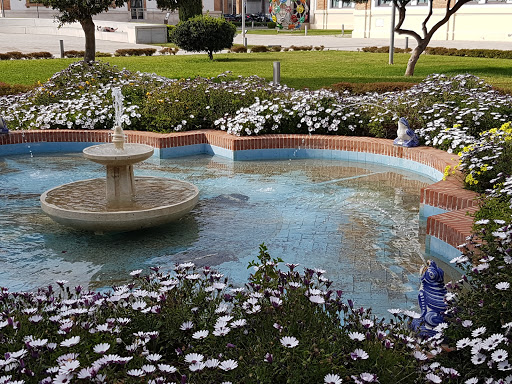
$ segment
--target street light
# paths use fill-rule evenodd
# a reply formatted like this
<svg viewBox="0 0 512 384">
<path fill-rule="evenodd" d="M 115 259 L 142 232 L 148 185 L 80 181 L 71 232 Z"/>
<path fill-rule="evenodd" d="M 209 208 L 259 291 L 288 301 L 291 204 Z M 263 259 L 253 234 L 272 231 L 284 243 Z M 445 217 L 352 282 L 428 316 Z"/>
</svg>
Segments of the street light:
<svg viewBox="0 0 512 384">
<path fill-rule="evenodd" d="M 395 27 L 395 4 L 394 0 L 391 0 L 392 2 L 391 26 L 390 37 L 389 59 L 389 64 L 393 64 L 394 51 L 394 47 Z"/>
<path fill-rule="evenodd" d="M 246 4 L 243 0 L 242 2 L 242 36 L 243 44 L 246 48 L 247 47 L 247 43 L 245 35 L 245 8 Z"/>
</svg>

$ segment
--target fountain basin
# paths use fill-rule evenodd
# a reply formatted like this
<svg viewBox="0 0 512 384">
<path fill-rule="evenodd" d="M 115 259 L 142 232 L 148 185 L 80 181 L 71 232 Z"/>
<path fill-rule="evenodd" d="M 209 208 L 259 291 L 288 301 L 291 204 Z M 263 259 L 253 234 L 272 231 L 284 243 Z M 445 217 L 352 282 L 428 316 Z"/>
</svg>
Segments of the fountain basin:
<svg viewBox="0 0 512 384">
<path fill-rule="evenodd" d="M 97 163 L 108 166 L 125 166 L 134 164 L 145 160 L 152 156 L 154 151 L 153 147 L 144 144 L 124 143 L 124 149 L 117 149 L 113 143 L 107 143 L 88 147 L 83 150 L 84 157 Z"/>
<path fill-rule="evenodd" d="M 105 190 L 107 181 L 103 178 L 84 180 L 62 185 L 47 191 L 41 195 L 40 199 L 42 210 L 55 221 L 59 223 L 76 229 L 90 231 L 97 233 L 131 231 L 165 224 L 175 220 L 187 214 L 197 203 L 199 195 L 199 189 L 192 184 L 184 181 L 157 177 L 135 177 L 137 189 L 130 206 L 111 206 L 104 194 L 96 192 Z"/>
</svg>

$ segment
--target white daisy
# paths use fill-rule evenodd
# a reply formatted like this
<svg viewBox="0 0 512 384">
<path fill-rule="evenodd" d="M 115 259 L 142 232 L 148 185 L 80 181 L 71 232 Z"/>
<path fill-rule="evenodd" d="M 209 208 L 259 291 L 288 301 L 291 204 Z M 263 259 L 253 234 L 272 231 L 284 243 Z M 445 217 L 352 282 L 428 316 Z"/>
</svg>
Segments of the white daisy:
<svg viewBox="0 0 512 384">
<path fill-rule="evenodd" d="M 66 347 L 70 347 L 75 345 L 79 343 L 80 339 L 80 336 L 74 336 L 70 338 L 65 340 L 60 343 L 60 346 Z"/>
<path fill-rule="evenodd" d="M 458 340 L 456 344 L 457 348 L 460 349 L 465 348 L 467 346 L 471 345 L 471 340 L 468 338 L 465 338 Z"/>
<path fill-rule="evenodd" d="M 194 325 L 191 321 L 187 321 L 183 323 L 182 323 L 179 329 L 184 331 L 192 329 L 194 326 Z"/>
<path fill-rule="evenodd" d="M 485 333 L 486 331 L 486 327 L 480 327 L 472 331 L 472 337 L 477 337 Z"/>
<path fill-rule="evenodd" d="M 340 384 L 342 383 L 342 379 L 336 374 L 327 374 L 324 378 L 324 383 L 327 384 Z"/>
<path fill-rule="evenodd" d="M 280 341 L 282 345 L 288 348 L 292 348 L 296 347 L 299 343 L 299 341 L 294 337 L 290 336 L 286 336 L 282 338 L 281 337 Z"/>
<path fill-rule="evenodd" d="M 433 383 L 441 383 L 442 381 L 440 377 L 432 373 L 428 373 L 425 378 L 429 381 Z"/>
<path fill-rule="evenodd" d="M 234 369 L 238 367 L 238 363 L 234 360 L 230 359 L 228 360 L 226 360 L 221 363 L 220 362 L 219 368 L 225 371 L 229 371 Z"/>
<path fill-rule="evenodd" d="M 95 345 L 93 349 L 94 352 L 99 354 L 103 354 L 110 348 L 110 344 L 106 343 L 101 343 L 96 345 Z"/>
<path fill-rule="evenodd" d="M 349 332 L 348 337 L 353 340 L 361 341 L 365 340 L 365 335 L 361 333 L 357 332 Z"/>
<path fill-rule="evenodd" d="M 510 283 L 506 282 L 501 282 L 497 284 L 496 285 L 495 287 L 499 290 L 506 290 L 510 288 Z"/>
<path fill-rule="evenodd" d="M 193 363 L 202 362 L 204 358 L 204 356 L 203 355 L 195 353 L 191 353 L 186 355 L 185 356 L 185 361 L 188 363 L 195 364 Z"/>
<path fill-rule="evenodd" d="M 494 351 L 491 356 L 492 360 L 496 362 L 500 362 L 505 361 L 508 357 L 508 353 L 507 351 L 502 349 L 497 349 L 499 350 Z"/>
<path fill-rule="evenodd" d="M 208 368 L 217 368 L 219 366 L 220 362 L 219 360 L 215 359 L 209 359 L 205 361 L 205 366 Z"/>
<path fill-rule="evenodd" d="M 197 339 L 204 339 L 208 336 L 209 332 L 208 330 L 201 330 L 194 333 L 193 332 L 192 338 Z"/>
<path fill-rule="evenodd" d="M 480 353 L 476 353 L 478 354 L 473 355 L 471 359 L 471 360 L 474 365 L 478 365 L 486 361 L 486 356 Z"/>
<path fill-rule="evenodd" d="M 368 353 L 363 350 L 359 348 L 357 349 L 355 349 L 351 354 L 350 352 L 350 357 L 354 360 L 365 360 L 369 358 L 369 357 Z"/>
</svg>

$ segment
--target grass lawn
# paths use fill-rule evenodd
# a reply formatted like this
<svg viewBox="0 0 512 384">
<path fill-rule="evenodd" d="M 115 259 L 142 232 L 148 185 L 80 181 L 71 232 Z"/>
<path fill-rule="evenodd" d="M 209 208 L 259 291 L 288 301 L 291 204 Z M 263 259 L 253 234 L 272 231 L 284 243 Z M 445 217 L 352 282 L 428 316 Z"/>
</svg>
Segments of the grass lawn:
<svg viewBox="0 0 512 384">
<path fill-rule="evenodd" d="M 232 71 L 232 77 L 255 75 L 271 80 L 274 61 L 281 61 L 281 83 L 291 87 L 316 89 L 328 86 L 338 82 L 354 82 L 359 83 L 408 81 L 416 83 L 432 73 L 444 73 L 449 74 L 470 73 L 483 78 L 491 84 L 498 87 L 512 90 L 512 78 L 510 74 L 511 60 L 445 56 L 423 55 L 418 62 L 414 77 L 403 77 L 409 54 L 395 54 L 395 65 L 388 65 L 388 54 L 339 51 L 303 51 L 301 52 L 256 53 L 238 54 L 231 53 L 223 54 L 214 54 L 214 60 L 210 61 L 206 54 L 144 57 L 116 57 L 100 59 L 133 71 L 153 72 L 171 78 L 212 77 L 226 71 Z M 76 59 L 51 59 L 49 60 L 20 60 L 0 61 L 0 81 L 12 84 L 32 84 L 38 81 L 44 82 L 56 72 L 65 68 Z"/>
</svg>

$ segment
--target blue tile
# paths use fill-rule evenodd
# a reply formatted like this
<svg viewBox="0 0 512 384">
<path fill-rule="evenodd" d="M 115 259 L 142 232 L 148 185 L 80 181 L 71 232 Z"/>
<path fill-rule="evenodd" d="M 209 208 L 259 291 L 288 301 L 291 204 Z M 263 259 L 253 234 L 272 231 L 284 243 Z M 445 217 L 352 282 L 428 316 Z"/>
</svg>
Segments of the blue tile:
<svg viewBox="0 0 512 384">
<path fill-rule="evenodd" d="M 205 148 L 205 144 L 197 144 L 193 145 L 183 146 L 178 147 L 168 148 L 161 148 L 160 153 L 161 158 L 175 158 L 179 157 L 196 155 L 205 153 L 206 152 Z"/>
<path fill-rule="evenodd" d="M 428 205 L 429 204 L 420 204 L 420 213 L 419 211 L 420 218 L 428 218 L 428 217 L 444 213 L 449 212 L 449 211 L 436 207 Z"/>
</svg>

